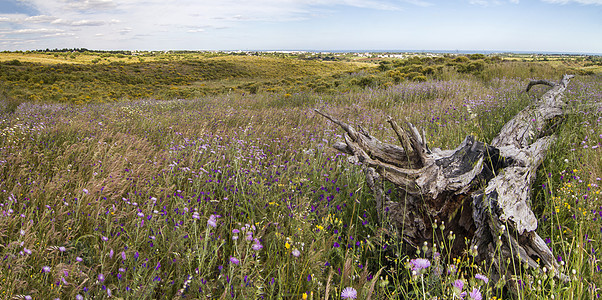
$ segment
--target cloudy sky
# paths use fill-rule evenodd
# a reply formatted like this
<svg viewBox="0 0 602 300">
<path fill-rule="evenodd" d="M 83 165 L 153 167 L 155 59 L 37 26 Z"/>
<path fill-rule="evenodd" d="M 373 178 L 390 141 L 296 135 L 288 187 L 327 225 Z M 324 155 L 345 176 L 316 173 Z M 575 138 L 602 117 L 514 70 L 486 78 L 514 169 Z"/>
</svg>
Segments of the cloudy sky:
<svg viewBox="0 0 602 300">
<path fill-rule="evenodd" d="M 602 53 L 602 0 L 311 0 L 0 0 L 0 50 L 27 50 L 52 48 L 81 48 L 111 50 L 317 50 L 410 50 L 545 51 L 591 53 Z"/>
</svg>

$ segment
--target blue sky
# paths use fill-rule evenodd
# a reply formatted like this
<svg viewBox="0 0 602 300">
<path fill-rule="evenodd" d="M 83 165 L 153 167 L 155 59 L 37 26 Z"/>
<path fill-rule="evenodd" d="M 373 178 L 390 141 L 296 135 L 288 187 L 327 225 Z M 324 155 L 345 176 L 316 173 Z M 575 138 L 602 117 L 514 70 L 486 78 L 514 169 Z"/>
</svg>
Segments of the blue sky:
<svg viewBox="0 0 602 300">
<path fill-rule="evenodd" d="M 602 0 L 345 0 L 72 0 L 1 0 L 0 5 L 0 50 L 25 50 L 53 48 L 80 48 L 112 50 L 366 50 L 453 50 L 602 53 Z"/>
</svg>

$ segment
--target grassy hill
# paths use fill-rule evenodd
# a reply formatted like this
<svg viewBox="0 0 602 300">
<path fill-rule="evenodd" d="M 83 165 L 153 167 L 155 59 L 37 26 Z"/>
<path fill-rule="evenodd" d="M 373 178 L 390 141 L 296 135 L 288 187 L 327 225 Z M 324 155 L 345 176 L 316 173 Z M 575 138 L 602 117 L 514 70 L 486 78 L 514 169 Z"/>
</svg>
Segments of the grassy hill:
<svg viewBox="0 0 602 300">
<path fill-rule="evenodd" d="M 285 57 L 224 56 L 184 58 L 193 54 L 147 55 L 143 59 L 111 56 L 98 63 L 82 63 L 84 53 L 77 64 L 28 62 L 24 57 L 56 56 L 37 53 L 11 58 L 0 64 L 3 98 L 0 102 L 0 299 L 115 298 L 127 299 L 260 298 L 312 299 L 339 298 L 343 290 L 355 289 L 359 299 L 426 298 L 448 299 L 465 292 L 491 299 L 597 298 L 602 284 L 600 256 L 602 249 L 602 200 L 599 195 L 602 172 L 602 81 L 600 76 L 561 64 L 480 57 L 384 59 L 368 65 L 351 61 L 319 61 Z M 358 124 L 382 140 L 396 144 L 396 134 L 385 125 L 387 116 L 424 127 L 430 147 L 453 148 L 469 134 L 487 143 L 511 117 L 546 91 L 542 85 L 525 94 L 524 90 L 529 78 L 558 80 L 564 72 L 578 72 L 566 92 L 569 113 L 557 132 L 557 141 L 548 152 L 533 188 L 532 206 L 539 221 L 538 230 L 561 264 L 560 270 L 535 270 L 516 265 L 519 276 L 501 281 L 497 286 L 489 280 L 489 266 L 475 265 L 469 248 L 461 257 L 445 256 L 445 249 L 456 242 L 452 233 L 437 245 L 426 245 L 414 253 L 403 252 L 403 242 L 386 224 L 380 223 L 360 166 L 348 163 L 347 157 L 331 148 L 332 143 L 342 140 L 342 131 L 313 112 L 316 107 L 352 124 Z M 428 259 L 430 266 L 416 272 L 409 261 L 416 258 Z M 499 287 L 505 283 L 516 285 L 516 295 Z M 560 272 L 569 276 L 569 282 L 554 276 Z"/>
</svg>

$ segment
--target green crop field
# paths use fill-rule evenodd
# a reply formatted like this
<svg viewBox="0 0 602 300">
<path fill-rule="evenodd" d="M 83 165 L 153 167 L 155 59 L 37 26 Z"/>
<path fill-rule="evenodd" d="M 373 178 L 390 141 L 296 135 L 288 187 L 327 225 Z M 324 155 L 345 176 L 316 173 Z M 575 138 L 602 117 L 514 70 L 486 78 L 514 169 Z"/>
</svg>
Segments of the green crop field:
<svg viewBox="0 0 602 300">
<path fill-rule="evenodd" d="M 113 53 L 89 52 L 13 52 L 0 55 L 0 298 L 5 299 L 289 299 L 339 299 L 343 290 L 353 288 L 360 299 L 449 299 L 462 297 L 476 299 L 594 299 L 600 296 L 602 236 L 602 149 L 602 75 L 599 56 L 562 56 L 408 55 L 404 58 L 372 57 L 370 61 L 351 55 L 252 53 L 246 55 L 195 52 L 155 53 Z M 538 85 L 526 94 L 525 88 L 530 79 L 559 80 L 564 73 L 576 74 L 564 95 L 568 112 L 538 173 L 530 204 L 539 221 L 537 233 L 542 236 L 562 267 L 558 270 L 520 269 L 517 276 L 492 284 L 488 277 L 491 266 L 475 264 L 471 250 L 456 258 L 438 254 L 451 239 L 408 254 L 389 226 L 380 223 L 360 166 L 347 162 L 346 156 L 330 147 L 342 138 L 343 131 L 312 111 L 316 107 L 352 124 L 359 124 L 380 140 L 396 143 L 395 133 L 385 124 L 388 116 L 424 127 L 430 147 L 455 148 L 468 134 L 489 143 L 505 122 L 544 93 L 548 87 Z M 413 274 L 410 259 L 425 258 L 431 265 Z M 515 294 L 502 286 L 510 281 L 517 284 Z M 567 274 L 568 282 L 553 276 L 558 273 Z"/>
</svg>

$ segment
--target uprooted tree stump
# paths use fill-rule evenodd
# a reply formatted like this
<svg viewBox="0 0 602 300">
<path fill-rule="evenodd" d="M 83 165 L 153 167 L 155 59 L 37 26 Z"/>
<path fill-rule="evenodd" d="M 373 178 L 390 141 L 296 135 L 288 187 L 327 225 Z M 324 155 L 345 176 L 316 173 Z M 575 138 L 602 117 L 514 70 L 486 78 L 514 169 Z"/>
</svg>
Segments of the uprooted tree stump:
<svg viewBox="0 0 602 300">
<path fill-rule="evenodd" d="M 404 242 L 413 247 L 421 247 L 425 241 L 430 244 L 435 240 L 453 231 L 457 238 L 449 251 L 451 255 L 459 255 L 466 250 L 465 238 L 469 239 L 471 249 L 476 251 L 476 260 L 493 267 L 491 276 L 494 282 L 504 275 L 513 275 L 517 265 L 525 264 L 533 268 L 546 267 L 551 270 L 557 270 L 558 266 L 551 251 L 536 231 L 538 222 L 530 207 L 531 186 L 535 179 L 537 169 L 543 161 L 547 150 L 556 138 L 552 133 L 562 118 L 566 104 L 562 99 L 562 94 L 573 75 L 564 75 L 560 82 L 536 81 L 529 82 L 528 89 L 537 84 L 552 85 L 551 89 L 534 103 L 520 112 L 503 126 L 499 134 L 488 144 L 478 141 L 470 135 L 454 150 L 429 149 L 423 130 L 422 134 L 411 122 L 404 129 L 389 117 L 388 121 L 397 135 L 401 146 L 385 143 L 368 134 L 360 125 L 358 129 L 316 109 L 316 111 L 345 130 L 344 141 L 333 144 L 335 149 L 350 155 L 349 160 L 363 165 L 367 184 L 373 193 L 379 218 L 391 223 L 400 234 Z M 446 222 L 445 232 L 438 233 L 433 228 L 434 222 Z M 393 193 L 385 193 L 385 180 L 397 187 Z"/>
</svg>

